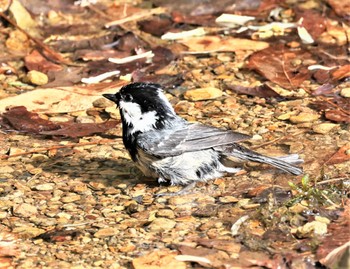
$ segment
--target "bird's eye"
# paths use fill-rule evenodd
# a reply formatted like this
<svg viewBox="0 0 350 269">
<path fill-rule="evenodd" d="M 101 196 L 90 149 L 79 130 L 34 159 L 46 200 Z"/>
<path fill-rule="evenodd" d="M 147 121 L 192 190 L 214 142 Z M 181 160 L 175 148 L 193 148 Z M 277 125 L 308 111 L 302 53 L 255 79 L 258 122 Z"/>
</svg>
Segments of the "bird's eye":
<svg viewBox="0 0 350 269">
<path fill-rule="evenodd" d="M 129 102 L 133 100 L 133 99 L 132 95 L 128 94 L 127 93 L 124 97 L 124 101 Z"/>
</svg>

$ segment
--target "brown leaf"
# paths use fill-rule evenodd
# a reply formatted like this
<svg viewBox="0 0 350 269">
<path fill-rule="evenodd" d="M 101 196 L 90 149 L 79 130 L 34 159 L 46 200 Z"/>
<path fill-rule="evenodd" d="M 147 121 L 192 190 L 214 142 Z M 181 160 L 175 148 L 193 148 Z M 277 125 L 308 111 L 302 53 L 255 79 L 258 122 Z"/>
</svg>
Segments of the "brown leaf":
<svg viewBox="0 0 350 269">
<path fill-rule="evenodd" d="M 232 51 L 243 50 L 241 51 L 252 50 L 257 51 L 265 49 L 270 45 L 267 42 L 250 40 L 251 39 L 246 39 L 227 37 L 224 38 L 219 36 L 206 36 L 202 37 L 195 37 L 189 38 L 179 41 L 180 42 L 188 47 L 190 52 L 223 51 Z"/>
<path fill-rule="evenodd" d="M 176 260 L 175 258 L 177 254 L 167 249 L 162 249 L 164 250 L 156 250 L 143 256 L 136 258 L 132 261 L 133 268 L 136 269 L 186 269 L 186 263 L 181 261 Z"/>
<path fill-rule="evenodd" d="M 325 163 L 328 164 L 336 164 L 344 162 L 350 160 L 350 144 L 347 144 L 342 147 Z"/>
<path fill-rule="evenodd" d="M 11 108 L 8 112 L 3 113 L 2 117 L 9 122 L 10 125 L 16 130 L 29 133 L 38 134 L 58 136 L 72 137 L 73 138 L 87 136 L 99 133 L 103 133 L 110 129 L 114 128 L 118 123 L 118 121 L 108 121 L 101 123 L 76 123 L 72 122 L 60 123 L 55 123 L 51 121 L 40 118 L 37 113 L 29 112 L 24 106 L 20 106 Z"/>
<path fill-rule="evenodd" d="M 171 19 L 167 17 L 161 16 L 154 16 L 153 18 L 146 20 L 145 20 L 138 22 L 138 25 L 141 30 L 145 32 L 159 37 L 169 31 L 173 23 Z"/>
<path fill-rule="evenodd" d="M 60 127 L 62 127 L 63 128 L 57 130 L 40 132 L 40 134 L 58 136 L 62 136 L 74 138 L 79 137 L 89 136 L 95 134 L 101 133 L 105 133 L 108 130 L 116 127 L 118 123 L 118 121 L 105 121 L 107 122 L 97 123 L 66 123 Z"/>
<path fill-rule="evenodd" d="M 321 263 L 330 268 L 347 268 L 341 266 L 338 264 L 342 258 L 342 254 L 346 255 L 345 260 L 347 255 L 344 251 L 349 248 L 349 239 L 350 223 L 349 219 L 350 213 L 350 200 L 348 199 L 345 204 L 343 212 L 339 219 L 332 223 L 328 226 L 328 234 L 319 245 L 319 247 L 317 250 L 317 257 Z M 346 247 L 342 249 L 342 246 L 346 246 L 347 243 L 348 245 L 347 249 Z"/>
<path fill-rule="evenodd" d="M 300 86 L 305 80 L 310 78 L 310 74 L 308 71 L 307 67 L 302 64 L 304 60 L 309 60 L 313 57 L 310 53 L 304 50 L 293 50 L 279 44 L 254 53 L 250 58 L 247 67 L 256 71 L 267 79 L 287 89 L 293 89 Z"/>
<path fill-rule="evenodd" d="M 28 70 L 35 70 L 40 71 L 44 73 L 46 73 L 49 71 L 58 71 L 63 69 L 63 67 L 52 62 L 48 60 L 44 57 L 36 50 L 34 50 L 28 55 L 24 58 L 25 62 L 25 66 L 26 66 Z"/>
<path fill-rule="evenodd" d="M 36 113 L 29 112 L 24 106 L 11 107 L 8 112 L 3 113 L 3 118 L 8 121 L 15 130 L 32 133 L 39 133 L 43 131 L 49 131 L 59 129 L 60 125 L 54 123 L 48 120 L 43 119 Z"/>
<path fill-rule="evenodd" d="M 254 87 L 247 87 L 239 85 L 227 85 L 229 89 L 230 89 L 240 94 L 244 94 L 261 97 L 265 98 L 270 97 L 280 97 L 280 95 L 274 91 L 273 90 L 273 89 L 266 84 L 262 84 L 262 85 Z"/>
<path fill-rule="evenodd" d="M 348 77 L 350 77 L 350 65 L 344 65 L 334 71 L 331 75 L 333 80 L 338 81 Z"/>
<path fill-rule="evenodd" d="M 350 14 L 350 5 L 349 1 L 339 0 L 327 0 L 328 4 L 332 7 L 339 16 L 346 17 Z"/>
<path fill-rule="evenodd" d="M 338 122 L 346 122 L 350 123 L 350 115 L 340 110 L 329 110 L 325 112 L 325 117 L 330 120 Z"/>
</svg>

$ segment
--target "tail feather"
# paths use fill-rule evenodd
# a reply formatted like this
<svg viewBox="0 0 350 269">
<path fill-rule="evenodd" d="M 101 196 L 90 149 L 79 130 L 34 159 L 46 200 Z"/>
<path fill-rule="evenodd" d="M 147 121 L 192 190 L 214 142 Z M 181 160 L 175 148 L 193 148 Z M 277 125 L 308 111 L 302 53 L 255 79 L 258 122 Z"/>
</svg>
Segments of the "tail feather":
<svg viewBox="0 0 350 269">
<path fill-rule="evenodd" d="M 295 175 L 299 175 L 303 173 L 303 169 L 294 165 L 299 164 L 303 162 L 303 160 L 299 158 L 299 154 L 294 154 L 286 156 L 278 157 L 269 157 L 258 153 L 248 149 L 240 145 L 236 144 L 230 149 L 229 153 L 226 150 L 225 154 L 244 160 L 269 164 L 284 171 Z"/>
</svg>

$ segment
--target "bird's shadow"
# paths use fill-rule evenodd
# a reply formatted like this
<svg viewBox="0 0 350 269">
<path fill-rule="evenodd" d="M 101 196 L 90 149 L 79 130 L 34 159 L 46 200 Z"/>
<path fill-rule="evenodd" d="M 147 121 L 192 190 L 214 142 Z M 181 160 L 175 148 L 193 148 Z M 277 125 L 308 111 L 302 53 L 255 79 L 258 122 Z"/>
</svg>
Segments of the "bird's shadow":
<svg viewBox="0 0 350 269">
<path fill-rule="evenodd" d="M 67 177 L 67 179 L 78 179 L 83 182 L 87 183 L 94 182 L 98 182 L 102 183 L 106 186 L 116 186 L 125 182 L 127 185 L 146 184 L 150 186 L 157 186 L 157 180 L 144 178 L 139 170 L 138 170 L 130 159 L 120 157 L 115 159 L 92 157 L 94 158 L 82 158 L 69 156 L 71 157 L 52 157 L 43 162 L 34 163 L 34 166 L 40 167 L 43 171 L 51 174 L 55 174 L 61 177 Z"/>
</svg>

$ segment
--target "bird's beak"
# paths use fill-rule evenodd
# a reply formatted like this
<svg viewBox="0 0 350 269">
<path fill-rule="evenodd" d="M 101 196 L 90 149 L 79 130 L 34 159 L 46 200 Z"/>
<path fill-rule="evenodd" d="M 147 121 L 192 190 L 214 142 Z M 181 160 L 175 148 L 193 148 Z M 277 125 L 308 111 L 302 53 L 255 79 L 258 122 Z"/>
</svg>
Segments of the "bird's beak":
<svg viewBox="0 0 350 269">
<path fill-rule="evenodd" d="M 104 97 L 116 103 L 117 105 L 119 101 L 118 95 L 117 97 L 117 94 L 103 94 L 103 98 Z"/>
</svg>

